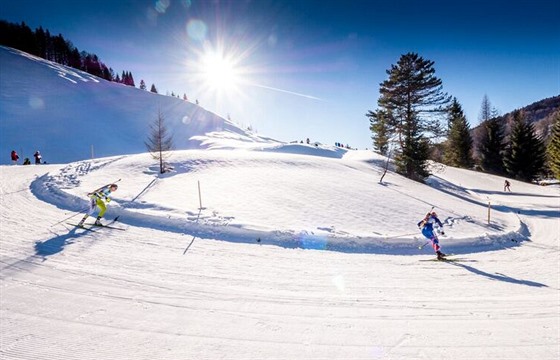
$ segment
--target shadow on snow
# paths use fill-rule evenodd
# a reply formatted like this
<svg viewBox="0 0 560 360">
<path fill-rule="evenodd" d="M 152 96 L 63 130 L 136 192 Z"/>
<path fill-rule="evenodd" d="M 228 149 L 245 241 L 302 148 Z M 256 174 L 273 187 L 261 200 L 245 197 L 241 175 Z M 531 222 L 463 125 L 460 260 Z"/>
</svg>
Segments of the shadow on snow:
<svg viewBox="0 0 560 360">
<path fill-rule="evenodd" d="M 462 268 L 474 274 L 482 276 L 487 278 L 491 280 L 496 280 L 500 281 L 514 284 L 530 286 L 535 287 L 549 287 L 546 285 L 538 282 L 527 280 L 516 279 L 512 277 L 503 274 L 497 273 L 492 274 L 476 268 L 475 267 L 456 262 L 445 262 L 448 264 Z"/>
</svg>

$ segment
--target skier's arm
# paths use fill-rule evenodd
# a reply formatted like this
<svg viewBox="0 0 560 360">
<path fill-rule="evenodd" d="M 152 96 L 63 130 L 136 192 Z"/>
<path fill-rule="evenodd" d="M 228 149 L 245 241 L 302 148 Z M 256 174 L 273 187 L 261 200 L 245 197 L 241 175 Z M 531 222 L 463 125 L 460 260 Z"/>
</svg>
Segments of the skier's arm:
<svg viewBox="0 0 560 360">
<path fill-rule="evenodd" d="M 106 188 L 95 192 L 90 196 L 94 196 L 105 201 L 110 202 L 111 200 L 109 196 L 110 192 L 108 187 Z"/>
<path fill-rule="evenodd" d="M 441 229 L 440 233 L 443 235 L 445 234 L 443 230 L 443 225 L 441 221 L 436 217 L 434 217 L 434 218 L 436 222 L 440 228 Z"/>
</svg>

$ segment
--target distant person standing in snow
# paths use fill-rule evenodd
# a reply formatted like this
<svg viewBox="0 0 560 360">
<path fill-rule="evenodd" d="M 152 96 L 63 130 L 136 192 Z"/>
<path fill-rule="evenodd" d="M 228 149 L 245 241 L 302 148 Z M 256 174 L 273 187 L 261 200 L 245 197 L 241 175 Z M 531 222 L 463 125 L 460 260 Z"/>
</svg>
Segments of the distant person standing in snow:
<svg viewBox="0 0 560 360">
<path fill-rule="evenodd" d="M 82 227 L 86 219 L 93 214 L 97 206 L 100 210 L 96 220 L 94 224 L 98 226 L 103 226 L 100 220 L 106 212 L 106 205 L 104 201 L 109 202 L 111 201 L 112 192 L 116 191 L 119 187 L 115 184 L 110 184 L 99 189 L 87 195 L 90 197 L 90 205 L 88 213 L 85 215 L 77 226 Z"/>
<path fill-rule="evenodd" d="M 504 183 L 504 192 L 507 191 L 511 192 L 510 187 L 510 182 L 506 179 Z"/>
<path fill-rule="evenodd" d="M 16 165 L 19 158 L 19 157 L 16 151 L 14 150 L 12 150 L 11 153 L 11 160 L 13 165 Z"/>
<path fill-rule="evenodd" d="M 434 224 L 436 224 L 441 228 L 443 228 L 443 225 L 440 220 L 439 220 L 435 211 L 431 211 L 426 215 L 424 219 L 420 221 L 417 225 L 421 229 L 422 233 L 432 244 L 433 249 L 436 253 L 438 260 L 442 260 L 447 255 L 440 251 L 441 247 L 440 247 L 438 238 L 434 230 Z M 443 230 L 440 234 L 444 235 Z"/>
<path fill-rule="evenodd" d="M 41 164 L 41 161 L 42 157 L 39 151 L 36 151 L 34 155 L 33 155 L 35 158 L 35 164 Z"/>
<path fill-rule="evenodd" d="M 24 165 L 31 165 L 31 162 L 29 158 L 25 158 L 23 164 Z"/>
</svg>

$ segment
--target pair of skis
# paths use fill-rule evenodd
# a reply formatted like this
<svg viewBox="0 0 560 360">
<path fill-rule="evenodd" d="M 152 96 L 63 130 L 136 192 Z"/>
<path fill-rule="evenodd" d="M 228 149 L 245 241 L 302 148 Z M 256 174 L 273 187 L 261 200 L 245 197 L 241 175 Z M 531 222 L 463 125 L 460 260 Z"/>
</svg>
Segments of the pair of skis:
<svg viewBox="0 0 560 360">
<path fill-rule="evenodd" d="M 90 231 L 95 229 L 98 228 L 104 228 L 116 230 L 124 231 L 127 229 L 121 227 L 113 226 L 114 223 L 118 220 L 119 216 L 116 217 L 116 218 L 109 222 L 110 223 L 100 225 L 92 224 L 84 224 L 80 226 L 79 224 L 68 223 L 68 224 L 76 227 L 82 229 Z"/>
<path fill-rule="evenodd" d="M 424 262 L 426 261 L 439 262 L 455 262 L 468 261 L 464 258 L 458 257 L 457 258 L 455 254 L 449 254 L 441 258 L 421 259 L 419 260 Z"/>
</svg>

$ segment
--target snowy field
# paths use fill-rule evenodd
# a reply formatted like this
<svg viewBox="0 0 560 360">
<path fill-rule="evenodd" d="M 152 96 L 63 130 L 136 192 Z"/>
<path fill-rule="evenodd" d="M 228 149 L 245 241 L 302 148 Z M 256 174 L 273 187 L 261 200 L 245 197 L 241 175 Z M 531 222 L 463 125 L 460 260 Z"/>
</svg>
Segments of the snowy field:
<svg viewBox="0 0 560 360">
<path fill-rule="evenodd" d="M 522 359 L 557 360 L 560 356 L 560 188 L 511 181 L 512 193 L 503 193 L 503 178 L 436 165 L 426 186 L 389 172 L 379 185 L 385 159 L 367 151 L 349 151 L 329 145 L 288 143 L 244 130 L 195 104 L 114 83 L 7 48 L 0 47 L 0 154 L 0 211 L 0 359 L 287 359 Z M 159 110 L 164 112 L 177 149 L 169 160 L 175 171 L 159 176 L 155 162 L 143 151 L 147 128 Z M 119 188 L 108 207 L 105 222 L 119 217 L 114 225 L 126 230 L 96 228 L 90 231 L 72 227 L 87 204 L 87 193 L 105 184 L 118 181 Z M 438 262 L 420 234 L 415 224 L 433 207 L 444 223 L 445 234 L 440 237 L 443 252 L 455 253 L 462 261 Z M 9 166 L 8 153 L 14 148 L 23 160 L 39 148 L 49 165 Z M 103 136 L 91 137 L 102 128 Z"/>
<path fill-rule="evenodd" d="M 177 151 L 170 160 L 176 171 L 159 177 L 148 155 L 133 155 L 56 165 L 0 166 L 1 192 L 1 292 L 0 357 L 7 359 L 557 359 L 560 354 L 560 314 L 559 189 L 512 182 L 512 193 L 502 193 L 502 178 L 451 168 L 438 168 L 427 187 L 389 172 L 384 185 L 377 184 L 383 160 L 368 152 L 352 151 L 340 158 L 305 155 L 307 146 L 300 146 L 301 154 L 237 150 Z M 127 231 L 108 229 L 80 230 L 60 221 L 85 207 L 87 191 L 121 178 L 106 216 Z M 451 263 L 424 261 L 435 258 L 430 248 L 417 249 L 423 243 L 415 224 L 433 205 L 445 225 L 446 234 L 440 238 L 444 251 L 459 254 L 464 261 Z M 491 224 L 487 224 L 487 201 L 492 203 Z M 201 183 L 202 209 L 197 191 Z"/>
</svg>

